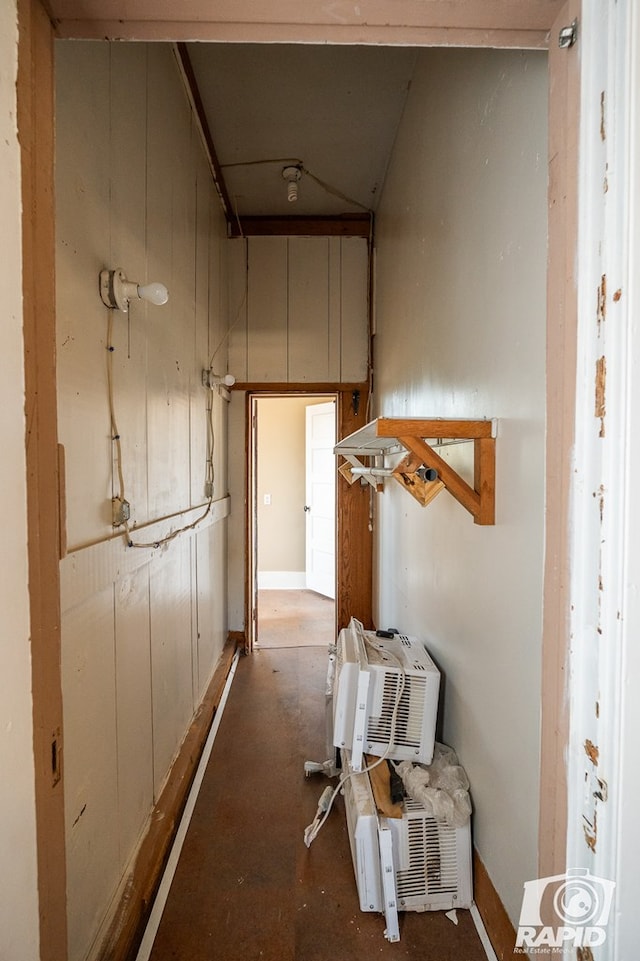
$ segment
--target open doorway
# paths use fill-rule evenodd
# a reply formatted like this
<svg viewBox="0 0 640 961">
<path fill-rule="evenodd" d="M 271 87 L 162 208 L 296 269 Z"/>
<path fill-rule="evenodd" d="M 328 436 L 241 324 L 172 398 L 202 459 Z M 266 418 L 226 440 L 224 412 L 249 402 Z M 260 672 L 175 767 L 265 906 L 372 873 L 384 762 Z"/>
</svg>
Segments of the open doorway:
<svg viewBox="0 0 640 961">
<path fill-rule="evenodd" d="M 334 395 L 256 396 L 253 400 L 252 486 L 251 511 L 253 571 L 252 575 L 254 644 L 259 649 L 329 644 L 335 637 L 335 587 L 336 579 L 335 546 L 336 512 L 335 478 L 336 400 Z"/>
</svg>

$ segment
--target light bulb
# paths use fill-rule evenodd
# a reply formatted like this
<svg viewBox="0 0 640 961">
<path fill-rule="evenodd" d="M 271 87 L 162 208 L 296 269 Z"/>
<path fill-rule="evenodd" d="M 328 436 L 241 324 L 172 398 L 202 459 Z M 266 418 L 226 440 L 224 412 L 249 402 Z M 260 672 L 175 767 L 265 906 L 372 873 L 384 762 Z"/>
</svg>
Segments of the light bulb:
<svg viewBox="0 0 640 961">
<path fill-rule="evenodd" d="M 296 165 L 289 165 L 282 169 L 282 175 L 287 183 L 287 200 L 290 202 L 296 202 L 298 198 L 298 184 L 301 178 L 301 168 Z"/>
<path fill-rule="evenodd" d="M 227 373 L 222 377 L 221 382 L 224 386 L 228 387 L 232 387 L 235 383 L 236 379 L 232 374 Z"/>
<path fill-rule="evenodd" d="M 160 306 L 166 304 L 168 300 L 168 290 L 164 284 L 157 282 L 153 282 L 140 286 L 142 285 L 138 285 L 137 292 L 139 298 L 147 301 L 155 305 Z"/>
</svg>

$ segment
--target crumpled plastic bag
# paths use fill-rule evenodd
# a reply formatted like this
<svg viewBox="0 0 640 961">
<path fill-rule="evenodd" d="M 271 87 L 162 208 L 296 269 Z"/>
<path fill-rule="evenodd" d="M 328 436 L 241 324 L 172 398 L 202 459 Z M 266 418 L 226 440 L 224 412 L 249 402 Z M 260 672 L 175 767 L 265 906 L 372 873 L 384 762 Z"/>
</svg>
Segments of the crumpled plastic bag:
<svg viewBox="0 0 640 961">
<path fill-rule="evenodd" d="M 431 765 L 415 764 L 410 761 L 403 761 L 396 765 L 396 770 L 402 779 L 408 796 L 424 807 L 431 816 L 453 827 L 461 827 L 467 822 L 471 814 L 472 808 L 469 793 L 469 782 L 465 771 L 459 764 L 455 752 L 448 746 L 436 742 Z"/>
</svg>

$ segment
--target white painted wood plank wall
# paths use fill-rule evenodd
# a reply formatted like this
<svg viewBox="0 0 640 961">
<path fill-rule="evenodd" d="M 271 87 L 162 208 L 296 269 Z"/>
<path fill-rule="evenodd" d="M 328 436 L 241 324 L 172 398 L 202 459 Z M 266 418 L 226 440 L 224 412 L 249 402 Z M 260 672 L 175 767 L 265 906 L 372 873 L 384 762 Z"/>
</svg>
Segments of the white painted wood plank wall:
<svg viewBox="0 0 640 961">
<path fill-rule="evenodd" d="M 368 243 L 361 238 L 299 237 L 251 237 L 230 242 L 231 256 L 229 307 L 234 320 L 229 339 L 229 367 L 238 381 L 253 383 L 317 383 L 364 382 L 367 378 L 368 339 Z"/>
<path fill-rule="evenodd" d="M 226 370 L 226 227 L 170 46 L 110 44 L 60 43 L 57 48 L 57 265 L 58 361 L 60 441 L 65 447 L 68 555 L 61 561 L 65 783 L 70 961 L 91 957 L 157 798 L 219 658 L 227 632 L 226 542 L 229 507 L 226 454 L 228 405 L 217 393 L 204 390 L 200 375 L 216 351 L 215 364 Z M 111 439 L 106 371 L 107 313 L 98 296 L 98 271 L 122 266 L 132 281 L 161 280 L 170 290 L 170 301 L 162 308 L 133 303 L 129 315 L 113 314 L 114 400 L 122 445 L 126 495 L 137 527 L 133 538 L 153 542 L 202 515 L 208 442 L 207 405 L 213 405 L 215 483 L 212 513 L 194 530 L 157 549 L 131 549 L 113 532 L 110 499 L 119 488 Z"/>
</svg>

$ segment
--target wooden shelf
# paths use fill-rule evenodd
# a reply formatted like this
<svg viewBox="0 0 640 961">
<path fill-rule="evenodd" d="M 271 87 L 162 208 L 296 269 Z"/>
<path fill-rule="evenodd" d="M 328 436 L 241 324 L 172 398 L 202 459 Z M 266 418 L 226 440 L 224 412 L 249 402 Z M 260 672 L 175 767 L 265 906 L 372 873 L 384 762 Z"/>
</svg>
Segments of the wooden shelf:
<svg viewBox="0 0 640 961">
<path fill-rule="evenodd" d="M 385 478 L 391 477 L 401 484 L 425 507 L 442 489 L 447 489 L 473 516 L 475 523 L 482 525 L 493 525 L 495 521 L 495 451 L 496 421 L 434 418 L 389 418 L 381 417 L 369 423 L 342 440 L 334 447 L 334 452 L 343 456 L 346 462 L 340 466 L 339 471 L 349 484 L 359 480 L 370 484 L 378 491 L 383 490 Z M 435 448 L 462 442 L 474 442 L 474 485 L 473 489 L 438 453 Z M 405 458 L 392 467 L 385 462 L 388 456 L 405 452 Z M 423 467 L 436 472 L 438 477 L 433 480 L 425 479 Z"/>
</svg>

